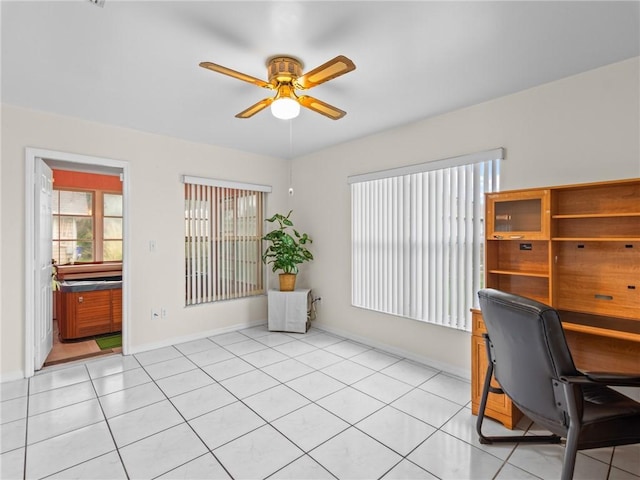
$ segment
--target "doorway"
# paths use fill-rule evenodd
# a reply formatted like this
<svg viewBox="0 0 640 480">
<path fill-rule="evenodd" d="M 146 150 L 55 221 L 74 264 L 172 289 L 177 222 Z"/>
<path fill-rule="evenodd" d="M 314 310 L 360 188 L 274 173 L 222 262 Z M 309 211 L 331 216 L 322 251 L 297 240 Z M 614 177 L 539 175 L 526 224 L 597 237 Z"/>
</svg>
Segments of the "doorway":
<svg viewBox="0 0 640 480">
<path fill-rule="evenodd" d="M 49 354 L 53 343 L 53 329 L 48 327 L 53 324 L 53 309 L 41 308 L 40 290 L 38 286 L 49 281 L 51 273 L 37 267 L 51 261 L 51 253 L 42 247 L 41 234 L 48 228 L 43 225 L 41 203 L 47 203 L 41 199 L 41 180 L 39 174 L 41 170 L 54 169 L 106 175 L 118 175 L 122 182 L 122 326 L 122 353 L 127 353 L 129 349 L 128 338 L 129 324 L 128 305 L 129 293 L 128 280 L 129 264 L 128 231 L 129 207 L 128 162 L 111 159 L 46 150 L 26 148 L 25 257 L 25 377 L 30 377 L 40 368 Z M 47 343 L 46 335 L 50 335 L 50 339 Z"/>
</svg>

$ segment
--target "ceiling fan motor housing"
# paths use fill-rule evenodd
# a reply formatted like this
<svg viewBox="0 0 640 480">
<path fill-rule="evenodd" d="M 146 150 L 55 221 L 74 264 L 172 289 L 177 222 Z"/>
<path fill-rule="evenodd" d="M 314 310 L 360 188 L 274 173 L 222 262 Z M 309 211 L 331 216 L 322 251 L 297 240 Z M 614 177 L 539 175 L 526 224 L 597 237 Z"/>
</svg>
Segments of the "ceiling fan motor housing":
<svg viewBox="0 0 640 480">
<path fill-rule="evenodd" d="M 297 59 L 290 57 L 276 57 L 269 60 L 267 65 L 268 69 L 269 82 L 273 85 L 276 86 L 280 84 L 289 84 L 302 75 L 302 63 Z"/>
</svg>

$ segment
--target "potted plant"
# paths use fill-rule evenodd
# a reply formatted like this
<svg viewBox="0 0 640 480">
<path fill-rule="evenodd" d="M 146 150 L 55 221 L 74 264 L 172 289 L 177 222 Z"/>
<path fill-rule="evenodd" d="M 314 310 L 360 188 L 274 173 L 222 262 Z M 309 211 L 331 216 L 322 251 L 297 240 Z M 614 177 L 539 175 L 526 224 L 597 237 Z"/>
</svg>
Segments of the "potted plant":
<svg viewBox="0 0 640 480">
<path fill-rule="evenodd" d="M 298 272 L 298 264 L 314 259 L 312 253 L 305 247 L 308 243 L 312 243 L 312 239 L 305 233 L 302 234 L 293 228 L 293 223 L 289 217 L 293 211 L 289 211 L 288 215 L 276 214 L 265 220 L 271 223 L 277 222 L 279 228 L 273 230 L 265 235 L 262 240 L 269 242 L 269 245 L 262 255 L 262 259 L 265 264 L 272 264 L 272 272 L 283 271 L 279 276 L 281 291 L 293 291 L 295 287 L 296 276 Z"/>
</svg>

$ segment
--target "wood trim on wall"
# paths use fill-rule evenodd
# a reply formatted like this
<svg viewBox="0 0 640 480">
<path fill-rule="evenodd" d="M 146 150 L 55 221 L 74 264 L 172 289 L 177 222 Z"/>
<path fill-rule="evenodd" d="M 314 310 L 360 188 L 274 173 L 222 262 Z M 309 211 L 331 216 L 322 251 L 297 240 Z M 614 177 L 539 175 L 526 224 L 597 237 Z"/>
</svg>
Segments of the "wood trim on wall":
<svg viewBox="0 0 640 480">
<path fill-rule="evenodd" d="M 122 182 L 119 176 L 113 175 L 95 174 L 91 173 L 63 170 L 53 169 L 54 188 L 76 188 L 100 190 L 114 192 L 122 192 Z"/>
</svg>

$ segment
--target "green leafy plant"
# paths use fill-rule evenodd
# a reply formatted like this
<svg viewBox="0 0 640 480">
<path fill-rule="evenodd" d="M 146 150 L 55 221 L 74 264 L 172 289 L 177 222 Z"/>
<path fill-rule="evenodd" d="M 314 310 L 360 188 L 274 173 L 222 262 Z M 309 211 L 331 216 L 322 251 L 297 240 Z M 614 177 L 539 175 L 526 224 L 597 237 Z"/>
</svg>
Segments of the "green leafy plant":
<svg viewBox="0 0 640 480">
<path fill-rule="evenodd" d="M 305 246 L 313 241 L 306 233 L 301 234 L 293 228 L 293 223 L 289 217 L 293 211 L 289 211 L 288 215 L 276 214 L 265 221 L 272 223 L 277 222 L 280 228 L 271 231 L 261 239 L 270 243 L 262 255 L 262 259 L 265 264 L 272 264 L 272 271 L 276 272 L 280 269 L 283 273 L 292 274 L 298 274 L 298 269 L 297 265 L 313 259 L 313 255 Z"/>
<path fill-rule="evenodd" d="M 52 291 L 55 291 L 60 290 L 60 283 L 57 277 L 58 271 L 58 270 L 55 258 L 51 260 L 52 266 L 52 275 L 51 273 L 52 281 Z"/>
</svg>

